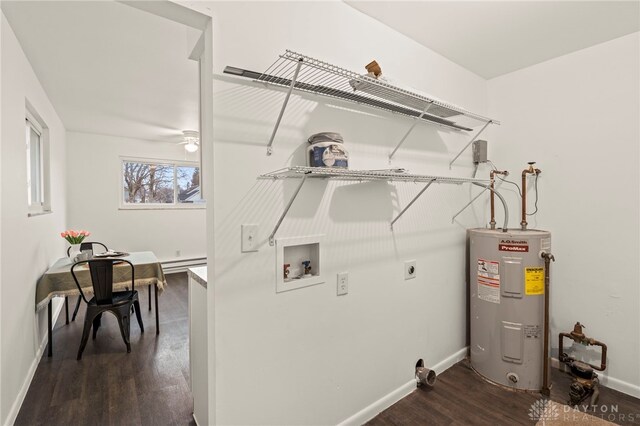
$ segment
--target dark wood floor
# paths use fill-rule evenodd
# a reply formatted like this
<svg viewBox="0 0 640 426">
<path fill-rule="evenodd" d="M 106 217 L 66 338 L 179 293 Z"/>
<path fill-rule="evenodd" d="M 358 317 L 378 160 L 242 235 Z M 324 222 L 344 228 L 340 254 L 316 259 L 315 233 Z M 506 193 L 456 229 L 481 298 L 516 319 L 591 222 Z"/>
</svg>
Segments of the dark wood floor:
<svg viewBox="0 0 640 426">
<path fill-rule="evenodd" d="M 188 322 L 187 274 L 167 275 L 168 288 L 159 296 L 160 334 L 156 336 L 155 311 L 148 311 L 148 295 L 146 287 L 139 289 L 145 333 L 141 334 L 135 318 L 131 322 L 131 353 L 127 354 L 115 317 L 105 313 L 96 341 L 89 340 L 81 361 L 76 360 L 82 329 L 85 307 L 81 307 L 77 320 L 66 326 L 64 310 L 60 315 L 54 330 L 54 350 L 52 359 L 45 354 L 41 360 L 16 421 L 17 425 L 192 425 L 192 400 L 189 387 Z M 70 302 L 70 311 L 75 305 L 75 297 Z"/>
<path fill-rule="evenodd" d="M 75 322 L 65 326 L 64 312 L 60 315 L 54 330 L 54 353 L 52 358 L 43 356 L 16 421 L 17 425 L 194 425 L 192 418 L 192 400 L 189 392 L 187 282 L 186 274 L 167 275 L 168 289 L 159 297 L 161 334 L 156 337 L 154 312 L 142 309 L 146 332 L 141 334 L 135 320 L 131 325 L 132 352 L 127 354 L 115 320 L 111 315 L 105 315 L 96 341 L 89 340 L 81 361 L 75 361 L 84 317 L 84 306 Z M 367 424 L 372 426 L 411 425 L 534 425 L 528 416 L 530 405 L 539 399 L 539 395 L 504 390 L 485 381 L 473 372 L 464 360 L 440 375 L 434 388 L 417 390 L 380 414 Z M 640 400 L 601 386 L 599 405 L 618 405 L 616 419 L 609 419 L 620 424 L 640 424 Z M 555 402 L 566 403 L 570 380 L 567 375 L 554 370 L 552 398 Z M 140 289 L 142 306 L 147 304 L 147 287 Z"/>
<path fill-rule="evenodd" d="M 536 423 L 529 419 L 529 409 L 534 402 L 540 398 L 539 394 L 509 391 L 487 382 L 469 368 L 467 361 L 462 361 L 439 376 L 435 387 L 428 389 L 418 389 L 367 423 L 368 426 L 453 425 L 532 425 Z M 603 413 L 601 409 L 588 414 L 619 424 L 640 424 L 640 400 L 610 389 L 600 387 L 601 391 L 597 405 L 610 412 Z M 568 398 L 569 385 L 571 381 L 568 375 L 553 368 L 552 379 L 553 383 L 551 399 L 564 405 Z M 617 406 L 618 412 L 613 415 L 610 410 L 611 405 Z M 580 412 L 573 419 L 585 419 Z"/>
</svg>

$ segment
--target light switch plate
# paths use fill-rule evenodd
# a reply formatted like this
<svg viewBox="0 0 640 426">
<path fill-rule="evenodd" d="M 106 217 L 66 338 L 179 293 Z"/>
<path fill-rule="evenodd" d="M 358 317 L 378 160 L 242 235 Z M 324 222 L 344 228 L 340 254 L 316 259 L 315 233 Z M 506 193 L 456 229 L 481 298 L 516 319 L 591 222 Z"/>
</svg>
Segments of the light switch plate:
<svg viewBox="0 0 640 426">
<path fill-rule="evenodd" d="M 258 225 L 254 224 L 242 224 L 241 227 L 241 252 L 253 252 L 258 251 L 258 240 L 257 242 Z"/>
<path fill-rule="evenodd" d="M 348 272 L 344 272 L 342 273 L 338 273 L 337 276 L 337 296 L 349 294 L 348 293 Z"/>
</svg>

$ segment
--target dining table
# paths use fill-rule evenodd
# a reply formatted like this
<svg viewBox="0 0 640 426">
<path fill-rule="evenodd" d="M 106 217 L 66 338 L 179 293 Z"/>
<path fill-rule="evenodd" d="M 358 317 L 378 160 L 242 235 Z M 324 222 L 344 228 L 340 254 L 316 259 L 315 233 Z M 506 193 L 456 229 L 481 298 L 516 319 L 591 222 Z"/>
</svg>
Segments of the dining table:
<svg viewBox="0 0 640 426">
<path fill-rule="evenodd" d="M 48 329 L 48 357 L 52 356 L 53 350 L 52 331 L 52 298 L 57 297 L 67 297 L 81 294 L 71 272 L 74 261 L 68 257 L 64 257 L 57 260 L 38 280 L 36 288 L 36 312 L 47 307 Z M 151 309 L 151 285 L 154 289 L 155 303 L 156 334 L 159 334 L 158 293 L 163 291 L 167 284 L 161 264 L 153 252 L 149 251 L 127 253 L 113 258 L 126 260 L 132 263 L 134 267 L 134 286 L 149 286 L 149 309 Z M 114 266 L 113 291 L 127 290 L 131 285 L 131 268 L 123 267 L 118 271 L 119 267 Z M 76 267 L 75 271 L 84 294 L 93 294 L 93 289 L 89 269 L 85 264 L 85 267 Z"/>
</svg>

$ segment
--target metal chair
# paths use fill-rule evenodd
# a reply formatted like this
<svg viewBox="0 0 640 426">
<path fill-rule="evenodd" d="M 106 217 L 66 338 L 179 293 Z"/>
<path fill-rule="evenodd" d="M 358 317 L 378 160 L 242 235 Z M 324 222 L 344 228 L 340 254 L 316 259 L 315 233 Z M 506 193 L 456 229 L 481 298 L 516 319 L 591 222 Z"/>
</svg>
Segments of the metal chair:
<svg viewBox="0 0 640 426">
<path fill-rule="evenodd" d="M 77 356 L 77 360 L 81 360 L 82 354 L 88 340 L 89 334 L 93 325 L 93 338 L 95 340 L 103 312 L 111 312 L 117 319 L 122 336 L 127 348 L 127 352 L 131 353 L 130 336 L 130 315 L 133 307 L 142 334 L 144 330 L 138 297 L 138 293 L 135 289 L 134 268 L 133 264 L 127 260 L 108 258 L 106 259 L 93 259 L 77 262 L 71 268 L 71 273 L 83 299 L 87 305 L 81 342 Z M 126 267 L 126 263 L 130 266 L 131 276 L 131 290 L 121 291 L 113 291 L 113 281 L 114 265 L 122 265 L 115 268 Z M 86 298 L 76 274 L 76 269 L 82 264 L 88 264 L 94 295 L 90 300 Z"/>
<path fill-rule="evenodd" d="M 92 256 L 94 252 L 94 245 L 102 246 L 105 252 L 109 250 L 106 245 L 102 243 L 98 242 L 81 242 L 80 245 L 80 252 L 90 251 Z M 82 299 L 79 295 L 77 299 L 76 305 L 73 312 L 71 321 L 75 321 Z M 68 309 L 68 297 L 65 297 L 66 321 L 68 325 L 69 320 Z M 70 254 L 71 246 L 67 250 L 67 257 Z"/>
</svg>

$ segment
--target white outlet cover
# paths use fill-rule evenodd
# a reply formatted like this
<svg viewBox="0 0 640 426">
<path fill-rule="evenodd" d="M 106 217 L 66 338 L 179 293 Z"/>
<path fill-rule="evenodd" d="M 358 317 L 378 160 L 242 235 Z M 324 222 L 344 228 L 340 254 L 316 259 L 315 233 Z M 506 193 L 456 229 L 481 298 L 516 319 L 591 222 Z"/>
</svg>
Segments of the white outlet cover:
<svg viewBox="0 0 640 426">
<path fill-rule="evenodd" d="M 414 260 L 404 261 L 404 276 L 405 280 L 413 279 L 416 278 L 417 270 L 416 265 L 416 261 Z"/>
</svg>

